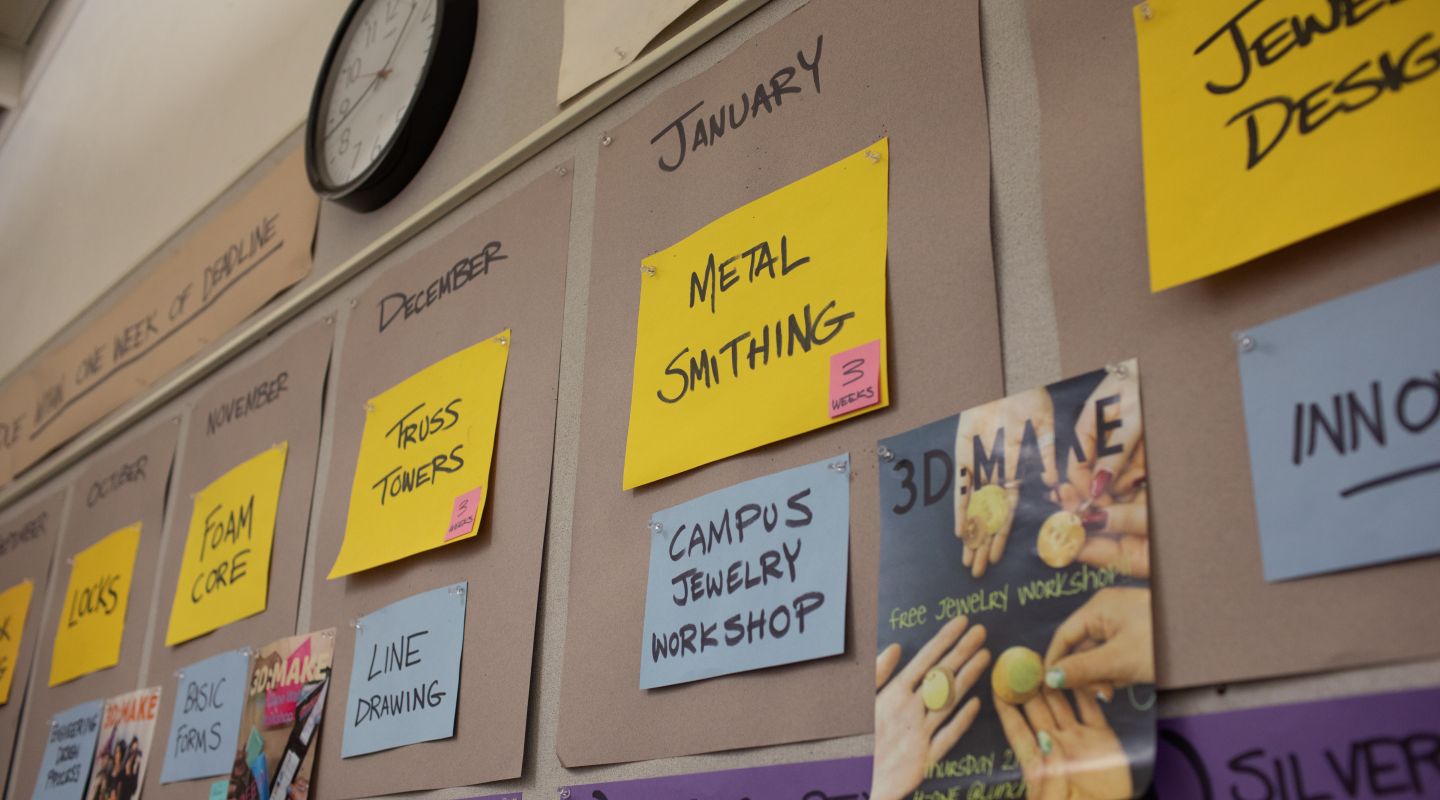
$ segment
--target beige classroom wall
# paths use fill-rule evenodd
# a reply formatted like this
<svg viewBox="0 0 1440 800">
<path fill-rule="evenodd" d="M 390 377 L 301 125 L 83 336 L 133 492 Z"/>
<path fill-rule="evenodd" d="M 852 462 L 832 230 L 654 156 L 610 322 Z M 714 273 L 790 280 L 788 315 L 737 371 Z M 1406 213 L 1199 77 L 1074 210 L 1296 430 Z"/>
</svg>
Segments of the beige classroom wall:
<svg viewBox="0 0 1440 800">
<path fill-rule="evenodd" d="M 26 64 L 26 95 L 0 146 L 0 345 L 0 376 L 6 375 L 103 294 L 303 121 L 317 70 L 344 0 L 207 0 L 198 3 L 181 0 L 56 0 L 50 11 L 54 28 L 45 30 Z"/>
<path fill-rule="evenodd" d="M 97 146 L 83 130 L 16 132 L 0 155 L 0 371 L 19 362 L 95 298 L 206 205 L 221 189 L 297 124 L 339 2 L 248 0 L 244 3 L 112 2 L 89 1 L 76 19 L 91 46 L 103 44 L 105 23 L 162 51 L 170 45 L 191 55 L 204 52 L 234 69 L 207 77 L 161 69 L 162 55 L 125 48 L 106 50 L 110 71 L 146 68 L 152 80 L 176 80 L 178 94 L 211 102 L 223 88 L 249 92 L 248 115 L 226 102 L 213 106 L 220 118 L 198 120 L 178 106 L 145 100 L 133 108 L 111 96 L 102 102 L 128 116 L 115 135 L 132 142 L 151 137 L 169 150 L 151 166 L 163 179 L 135 165 L 108 163 L 98 171 L 88 150 Z M 564 769 L 555 754 L 574 503 L 595 188 L 594 178 L 601 136 L 665 89 L 698 73 L 799 6 L 802 0 L 773 0 L 514 171 L 389 257 L 394 264 L 573 156 L 575 176 L 554 466 L 523 779 L 421 793 L 409 797 L 457 798 L 522 790 L 542 799 L 564 785 L 867 754 L 873 742 L 865 736 L 576 770 Z M 1062 377 L 1041 215 L 1038 100 L 1024 6 L 1013 0 L 982 0 L 982 42 L 991 131 L 993 236 L 1007 390 L 1013 392 Z M 1162 693 L 1161 716 L 1440 684 L 1439 661 Z M 428 171 L 389 208 L 368 219 L 329 207 L 322 210 L 315 273 L 330 271 L 374 236 L 484 162 L 441 149 L 442 169 Z M 555 65 L 504 59 L 495 83 L 519 83 L 540 94 L 498 124 L 532 128 L 552 113 Z M 49 67 L 67 78 L 69 100 L 96 94 L 84 79 L 98 65 L 86 48 L 66 41 Z M 451 141 L 490 136 L 497 121 L 463 101 L 445 136 Z M 250 38 L 200 40 L 173 26 L 188 24 L 214 33 L 224 13 L 246 17 Z M 172 19 L 164 29 L 112 9 L 210 6 Z M 561 0 L 483 0 L 504 3 L 531 3 L 523 17 L 536 25 L 559 25 Z M 243 81 L 245 42 L 268 41 L 260 72 Z M 346 309 L 334 295 L 290 323 L 291 328 Z M 31 161 L 65 166 L 86 191 L 31 166 Z M 155 589 L 148 636 L 157 637 L 165 604 Z M 298 628 L 309 625 L 311 586 L 302 587 Z M 74 236 L 80 219 L 102 220 L 99 233 Z M 192 389 L 156 414 L 172 413 L 196 393 Z M 944 79 L 932 76 L 925 91 L 944 92 Z M 275 113 L 255 112 L 267 97 Z M 179 513 L 182 505 L 172 496 L 168 512 Z M 48 113 L 57 115 L 64 104 L 57 98 Z M 616 735 L 623 735 L 625 720 L 615 720 Z M 332 716 L 327 735 L 339 732 Z M 324 463 L 316 484 L 325 484 Z"/>
</svg>

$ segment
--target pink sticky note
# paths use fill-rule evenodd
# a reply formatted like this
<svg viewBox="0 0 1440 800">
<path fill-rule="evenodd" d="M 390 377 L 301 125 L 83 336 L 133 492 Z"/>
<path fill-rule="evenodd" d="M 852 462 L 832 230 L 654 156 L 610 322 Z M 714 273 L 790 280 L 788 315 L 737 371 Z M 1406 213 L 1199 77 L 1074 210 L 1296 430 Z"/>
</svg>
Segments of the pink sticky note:
<svg viewBox="0 0 1440 800">
<path fill-rule="evenodd" d="M 461 536 L 469 535 L 474 529 L 480 512 L 481 494 L 481 486 L 458 496 L 455 500 L 451 519 L 444 538 L 447 542 Z"/>
<path fill-rule="evenodd" d="M 880 399 L 880 341 L 876 340 L 831 356 L 829 403 L 829 416 L 835 418 L 877 404 Z"/>
</svg>

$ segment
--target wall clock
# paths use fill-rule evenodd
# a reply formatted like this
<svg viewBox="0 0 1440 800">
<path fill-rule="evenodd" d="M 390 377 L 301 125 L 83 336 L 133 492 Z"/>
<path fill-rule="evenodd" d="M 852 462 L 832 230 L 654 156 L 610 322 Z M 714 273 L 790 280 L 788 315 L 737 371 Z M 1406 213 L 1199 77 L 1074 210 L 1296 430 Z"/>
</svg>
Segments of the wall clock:
<svg viewBox="0 0 1440 800">
<path fill-rule="evenodd" d="M 326 54 L 311 101 L 305 143 L 307 172 L 315 192 L 355 210 L 368 211 L 383 205 L 407 185 L 430 154 L 443 131 L 463 85 L 473 49 L 477 15 L 477 0 L 352 0 Z"/>
</svg>

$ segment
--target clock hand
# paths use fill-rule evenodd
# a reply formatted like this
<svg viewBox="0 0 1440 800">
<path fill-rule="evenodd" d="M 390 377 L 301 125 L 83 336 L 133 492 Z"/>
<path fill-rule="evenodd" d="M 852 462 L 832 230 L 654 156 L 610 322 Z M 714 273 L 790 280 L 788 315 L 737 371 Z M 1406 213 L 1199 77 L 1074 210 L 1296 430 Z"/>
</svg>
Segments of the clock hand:
<svg viewBox="0 0 1440 800">
<path fill-rule="evenodd" d="M 367 97 L 380 79 L 389 75 L 391 71 L 390 66 L 407 31 L 409 23 L 413 17 L 417 3 L 412 1 L 410 9 L 390 53 L 381 69 L 374 73 L 375 77 L 370 82 L 348 111 L 322 137 L 327 140 L 333 136 L 345 122 L 358 108 Z"/>
<path fill-rule="evenodd" d="M 412 0 L 410 9 L 393 46 L 392 49 L 380 71 L 388 73 L 391 64 L 408 29 L 409 22 L 413 19 L 413 15 L 418 3 L 416 0 Z"/>
</svg>

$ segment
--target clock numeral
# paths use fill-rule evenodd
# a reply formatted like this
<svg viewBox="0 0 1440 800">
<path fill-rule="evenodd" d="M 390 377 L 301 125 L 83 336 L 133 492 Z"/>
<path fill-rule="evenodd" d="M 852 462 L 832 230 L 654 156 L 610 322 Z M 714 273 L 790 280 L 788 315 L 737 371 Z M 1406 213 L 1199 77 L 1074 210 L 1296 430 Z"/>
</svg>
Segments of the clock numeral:
<svg viewBox="0 0 1440 800">
<path fill-rule="evenodd" d="M 365 38 L 365 44 L 367 47 L 371 45 L 375 42 L 378 30 L 378 20 L 371 18 L 367 18 L 363 24 L 363 31 Z"/>
<path fill-rule="evenodd" d="M 385 13 L 387 22 L 393 21 L 398 16 L 400 5 L 399 0 L 387 0 Z"/>
<path fill-rule="evenodd" d="M 346 87 L 358 80 L 362 67 L 361 59 L 358 58 L 346 63 L 341 73 L 345 80 Z"/>
<path fill-rule="evenodd" d="M 372 146 L 370 155 L 368 160 L 373 160 L 377 158 L 382 148 L 382 142 L 378 139 Z"/>
<path fill-rule="evenodd" d="M 348 126 L 340 132 L 340 152 L 343 153 L 347 152 L 350 146 L 350 129 Z"/>
</svg>

